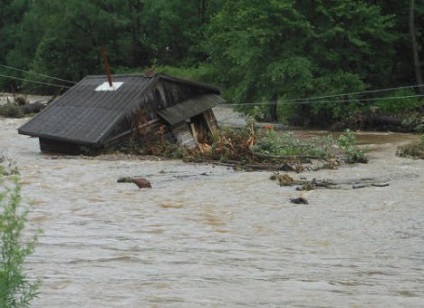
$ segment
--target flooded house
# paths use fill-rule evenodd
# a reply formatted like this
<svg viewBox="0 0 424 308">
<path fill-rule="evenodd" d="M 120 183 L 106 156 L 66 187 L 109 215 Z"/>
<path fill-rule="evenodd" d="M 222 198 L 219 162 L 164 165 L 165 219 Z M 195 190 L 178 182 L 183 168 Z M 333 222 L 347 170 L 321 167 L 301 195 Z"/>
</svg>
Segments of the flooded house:
<svg viewBox="0 0 424 308">
<path fill-rule="evenodd" d="M 144 142 L 157 138 L 164 140 L 170 140 L 183 146 L 194 147 L 199 143 L 203 143 L 217 127 L 217 122 L 211 108 L 223 102 L 219 88 L 205 84 L 161 74 L 154 74 L 153 76 L 137 75 L 115 75 L 109 79 L 105 76 L 87 76 L 54 101 L 46 108 L 18 129 L 19 134 L 38 137 L 41 151 L 71 154 L 78 154 L 85 150 L 99 151 L 131 142 L 136 142 L 142 146 Z"/>
</svg>

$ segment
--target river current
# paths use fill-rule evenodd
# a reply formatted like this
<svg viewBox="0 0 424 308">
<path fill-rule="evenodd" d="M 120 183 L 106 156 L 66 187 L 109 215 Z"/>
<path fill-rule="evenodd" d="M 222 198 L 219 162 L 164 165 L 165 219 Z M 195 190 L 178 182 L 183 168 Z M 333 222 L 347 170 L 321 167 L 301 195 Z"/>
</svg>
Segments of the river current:
<svg viewBox="0 0 424 308">
<path fill-rule="evenodd" d="M 226 167 L 203 164 L 185 164 L 178 160 L 143 160 L 138 157 L 109 155 L 90 158 L 41 154 L 36 138 L 18 135 L 17 128 L 29 119 L 0 119 L 0 151 L 15 160 L 20 170 L 24 202 L 31 205 L 29 216 L 29 230 L 43 229 L 34 253 L 27 259 L 27 274 L 42 279 L 39 296 L 33 303 L 33 307 L 423 307 L 424 300 L 424 161 L 395 157 L 396 145 L 418 138 L 412 135 L 385 133 L 360 133 L 357 138 L 369 148 L 369 163 L 293 175 L 310 179 L 355 180 L 370 178 L 390 184 L 385 187 L 365 187 L 361 189 L 320 189 L 302 193 L 291 187 L 282 187 L 269 179 L 272 172 L 238 172 Z M 121 176 L 143 176 L 152 183 L 152 189 L 140 189 L 132 183 L 116 183 Z M 289 199 L 303 196 L 310 204 L 295 205 Z"/>
</svg>

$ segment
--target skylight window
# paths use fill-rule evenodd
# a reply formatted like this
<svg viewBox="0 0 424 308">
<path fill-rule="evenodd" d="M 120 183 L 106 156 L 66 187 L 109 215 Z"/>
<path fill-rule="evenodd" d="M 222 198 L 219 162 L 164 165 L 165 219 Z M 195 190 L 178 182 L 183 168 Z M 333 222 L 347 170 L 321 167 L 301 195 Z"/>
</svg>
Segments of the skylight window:
<svg viewBox="0 0 424 308">
<path fill-rule="evenodd" d="M 112 82 L 112 86 L 109 85 L 109 82 L 104 82 L 95 89 L 95 91 L 115 91 L 117 90 L 122 86 L 123 82 Z"/>
</svg>

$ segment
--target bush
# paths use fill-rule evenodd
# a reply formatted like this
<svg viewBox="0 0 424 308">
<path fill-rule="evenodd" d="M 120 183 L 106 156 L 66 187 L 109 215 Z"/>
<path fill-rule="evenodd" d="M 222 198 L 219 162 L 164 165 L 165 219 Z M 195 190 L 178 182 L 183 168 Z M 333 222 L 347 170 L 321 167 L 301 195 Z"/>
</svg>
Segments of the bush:
<svg viewBox="0 0 424 308">
<path fill-rule="evenodd" d="M 424 159 L 424 135 L 421 135 L 420 140 L 420 142 L 415 142 L 408 144 L 400 146 L 397 149 L 396 155 L 402 157 L 407 157 L 419 159 Z"/>
<path fill-rule="evenodd" d="M 328 158 L 333 157 L 334 154 L 332 148 L 334 144 L 334 141 L 331 136 L 313 138 L 306 140 L 301 140 L 295 137 L 293 133 L 288 132 L 286 133 L 277 133 L 272 129 L 268 129 L 263 136 L 259 137 L 256 143 L 252 148 L 253 151 L 267 155 L 271 155 L 283 157 L 299 157 L 322 158 Z"/>
<path fill-rule="evenodd" d="M 39 280 L 32 281 L 25 275 L 23 266 L 25 260 L 28 255 L 32 254 L 37 238 L 36 234 L 28 241 L 23 241 L 23 232 L 27 218 L 28 209 L 21 209 L 21 188 L 17 178 L 11 178 L 6 181 L 4 177 L 0 175 L 0 252 L 0 307 L 28 307 L 30 303 L 38 294 Z"/>
<path fill-rule="evenodd" d="M 356 137 L 355 136 L 353 132 L 347 129 L 346 133 L 340 136 L 337 142 L 339 146 L 345 153 L 346 157 L 345 161 L 348 163 L 365 163 L 368 161 L 365 155 L 365 152 L 357 147 Z"/>
<path fill-rule="evenodd" d="M 16 118 L 20 118 L 24 116 L 23 112 L 22 111 L 16 103 L 13 103 L 9 102 L 5 104 L 0 106 L 0 116 Z"/>
<path fill-rule="evenodd" d="M 161 66 L 155 67 L 155 71 L 168 75 L 177 77 L 194 81 L 198 82 L 211 83 L 215 83 L 211 76 L 211 67 L 207 65 L 198 65 L 200 66 L 187 68 L 185 67 Z"/>
</svg>

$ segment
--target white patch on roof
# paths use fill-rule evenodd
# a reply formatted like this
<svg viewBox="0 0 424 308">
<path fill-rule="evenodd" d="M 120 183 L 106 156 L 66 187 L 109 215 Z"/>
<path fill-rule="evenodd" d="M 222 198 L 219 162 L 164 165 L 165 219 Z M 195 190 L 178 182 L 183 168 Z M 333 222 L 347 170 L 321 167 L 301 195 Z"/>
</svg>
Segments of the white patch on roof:
<svg viewBox="0 0 424 308">
<path fill-rule="evenodd" d="M 109 82 L 104 82 L 95 89 L 95 91 L 115 91 L 124 83 L 122 82 L 112 82 L 112 88 L 109 84 Z"/>
</svg>

